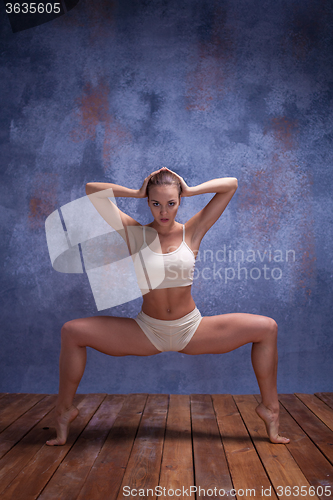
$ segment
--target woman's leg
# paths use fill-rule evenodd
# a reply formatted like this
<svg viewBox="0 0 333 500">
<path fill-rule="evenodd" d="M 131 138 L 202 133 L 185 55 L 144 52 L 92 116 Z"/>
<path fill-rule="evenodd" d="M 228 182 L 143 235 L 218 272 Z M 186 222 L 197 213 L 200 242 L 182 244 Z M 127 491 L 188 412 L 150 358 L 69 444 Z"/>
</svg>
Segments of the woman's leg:
<svg viewBox="0 0 333 500">
<path fill-rule="evenodd" d="M 76 391 L 84 372 L 86 361 L 86 347 L 91 347 L 108 355 L 117 356 L 133 355 L 146 356 L 152 355 L 160 352 L 151 344 L 134 319 L 103 316 L 68 321 L 61 330 L 61 349 L 59 365 L 60 374 L 59 385 L 59 393 L 56 406 L 56 422 L 57 438 L 47 441 L 47 445 L 62 445 L 66 442 L 70 423 L 74 420 L 79 411 L 72 404 Z"/>
<path fill-rule="evenodd" d="M 279 404 L 277 394 L 277 365 L 278 361 L 277 344 L 277 323 L 272 319 L 264 316 L 249 314 L 236 313 L 214 316 L 204 317 L 188 345 L 181 352 L 189 354 L 225 353 L 252 342 L 252 350 L 251 355 L 252 363 L 262 397 L 262 401 L 256 409 L 258 415 L 264 420 L 269 438 L 274 443 L 286 443 L 290 440 L 278 435 L 279 425 Z"/>
</svg>

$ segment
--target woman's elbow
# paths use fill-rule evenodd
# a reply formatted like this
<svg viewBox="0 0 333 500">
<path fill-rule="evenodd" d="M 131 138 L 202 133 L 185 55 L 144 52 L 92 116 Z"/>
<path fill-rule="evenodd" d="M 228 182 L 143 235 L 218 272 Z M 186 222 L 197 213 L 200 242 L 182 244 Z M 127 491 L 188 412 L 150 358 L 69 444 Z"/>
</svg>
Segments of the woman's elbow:
<svg viewBox="0 0 333 500">
<path fill-rule="evenodd" d="M 92 183 L 88 183 L 85 185 L 85 189 L 86 195 L 89 195 L 93 193 L 94 191 L 92 185 Z"/>
<path fill-rule="evenodd" d="M 238 186 L 238 179 L 236 178 L 232 178 L 232 188 L 235 192 L 237 190 Z"/>
</svg>

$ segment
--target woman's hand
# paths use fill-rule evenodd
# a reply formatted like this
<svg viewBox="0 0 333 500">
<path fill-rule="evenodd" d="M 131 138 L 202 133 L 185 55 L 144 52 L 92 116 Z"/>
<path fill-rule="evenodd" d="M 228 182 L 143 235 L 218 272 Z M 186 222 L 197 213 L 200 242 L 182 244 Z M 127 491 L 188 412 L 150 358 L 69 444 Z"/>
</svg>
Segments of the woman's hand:
<svg viewBox="0 0 333 500">
<path fill-rule="evenodd" d="M 190 189 L 191 189 L 186 183 L 182 177 L 181 177 L 176 173 L 166 167 L 162 167 L 162 168 L 158 170 L 153 172 L 147 177 L 145 179 L 141 187 L 138 191 L 138 198 L 143 198 L 147 196 L 146 191 L 148 182 L 151 177 L 156 174 L 162 171 L 166 171 L 170 172 L 176 176 L 179 179 L 180 183 L 182 189 L 181 196 L 190 196 Z"/>
<path fill-rule="evenodd" d="M 181 196 L 191 196 L 190 191 L 191 193 L 191 188 L 187 185 L 183 178 L 176 173 L 166 167 L 163 167 L 163 169 L 170 172 L 176 176 L 179 179 L 180 183 L 182 189 Z"/>
<path fill-rule="evenodd" d="M 146 191 L 148 182 L 151 177 L 161 171 L 165 169 L 165 167 L 162 167 L 162 168 L 158 170 L 153 172 L 148 176 L 145 178 L 143 183 L 141 187 L 138 191 L 138 198 L 143 198 L 147 197 Z"/>
</svg>

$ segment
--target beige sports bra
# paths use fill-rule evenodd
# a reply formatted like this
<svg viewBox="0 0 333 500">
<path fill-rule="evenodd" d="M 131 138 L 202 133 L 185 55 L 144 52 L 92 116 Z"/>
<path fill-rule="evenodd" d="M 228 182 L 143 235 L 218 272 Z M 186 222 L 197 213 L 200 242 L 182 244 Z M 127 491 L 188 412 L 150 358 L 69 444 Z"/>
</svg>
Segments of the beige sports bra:
<svg viewBox="0 0 333 500">
<path fill-rule="evenodd" d="M 147 293 L 149 290 L 187 286 L 193 284 L 193 276 L 195 264 L 195 256 L 193 252 L 185 242 L 185 227 L 183 224 L 183 239 L 179 247 L 175 250 L 166 254 L 154 252 L 146 243 L 145 226 L 143 226 L 143 236 L 144 242 L 139 252 L 135 255 L 134 263 L 139 285 L 143 293 Z M 146 279 L 142 275 L 144 274 Z"/>
</svg>

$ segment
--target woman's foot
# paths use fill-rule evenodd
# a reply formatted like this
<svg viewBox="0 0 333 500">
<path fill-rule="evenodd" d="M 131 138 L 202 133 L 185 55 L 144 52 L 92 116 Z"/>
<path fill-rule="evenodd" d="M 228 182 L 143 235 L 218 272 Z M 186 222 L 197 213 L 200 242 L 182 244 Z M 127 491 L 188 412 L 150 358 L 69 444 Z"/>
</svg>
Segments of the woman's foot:
<svg viewBox="0 0 333 500">
<path fill-rule="evenodd" d="M 64 445 L 66 442 L 69 430 L 70 423 L 77 417 L 79 411 L 76 407 L 72 406 L 71 408 L 62 412 L 57 412 L 56 424 L 56 428 L 57 438 L 53 439 L 47 441 L 46 444 L 50 446 Z"/>
<path fill-rule="evenodd" d="M 280 444 L 286 444 L 290 442 L 290 439 L 279 435 L 278 433 L 279 427 L 279 410 L 275 411 L 271 410 L 265 406 L 261 402 L 256 409 L 258 416 L 264 421 L 269 438 L 272 443 Z"/>
</svg>

